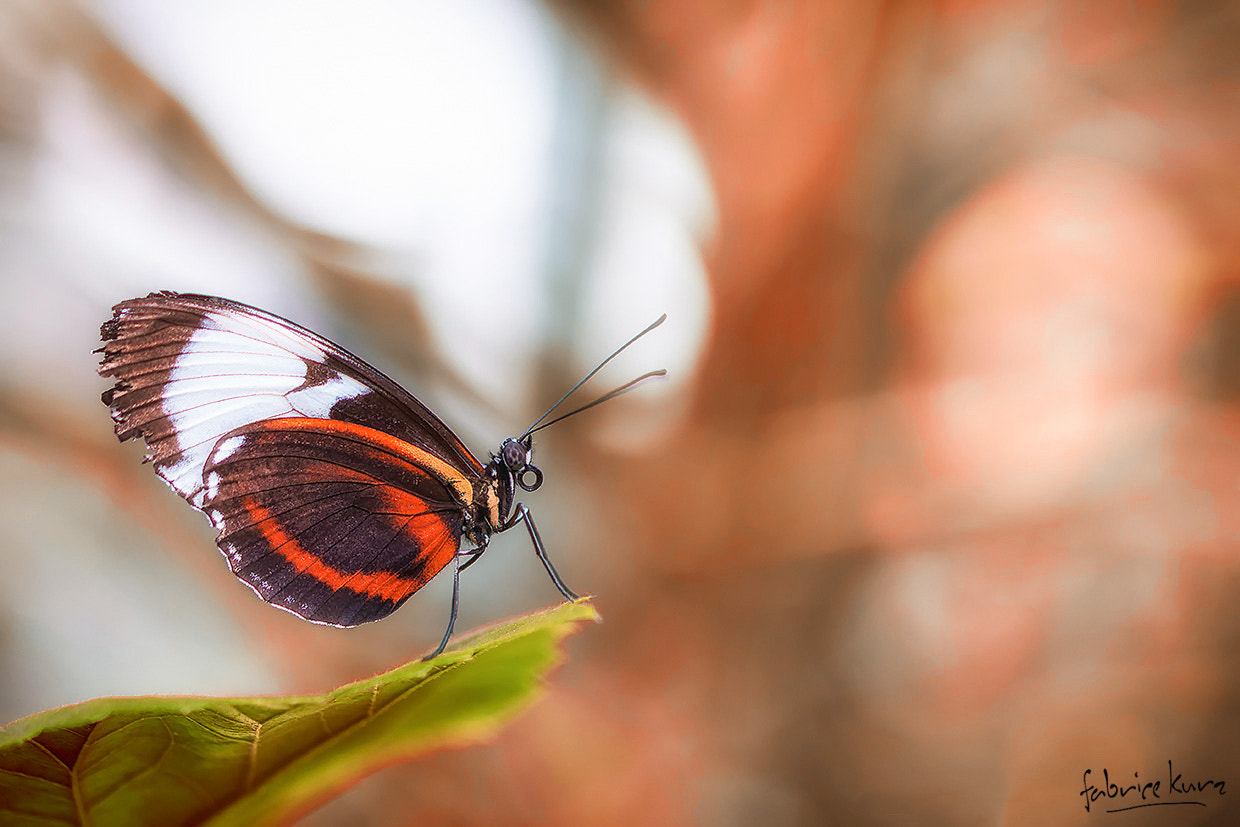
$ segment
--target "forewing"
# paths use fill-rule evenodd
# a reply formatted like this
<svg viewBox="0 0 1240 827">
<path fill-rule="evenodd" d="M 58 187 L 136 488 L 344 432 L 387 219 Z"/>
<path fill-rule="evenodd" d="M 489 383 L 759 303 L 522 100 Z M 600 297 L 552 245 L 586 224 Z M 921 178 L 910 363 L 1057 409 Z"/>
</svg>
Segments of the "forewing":
<svg viewBox="0 0 1240 827">
<path fill-rule="evenodd" d="M 223 438 L 206 461 L 202 506 L 219 532 L 218 544 L 234 573 L 267 601 L 311 621 L 339 626 L 349 626 L 386 617 L 451 561 L 459 546 L 465 514 L 461 497 L 473 496 L 468 482 L 436 458 L 387 434 L 362 426 L 323 419 L 282 418 L 246 425 Z"/>
<path fill-rule="evenodd" d="M 122 440 L 144 436 L 155 470 L 171 487 L 197 507 L 203 507 L 203 466 L 221 437 L 239 428 L 282 417 L 330 418 L 383 431 L 443 460 L 476 479 L 483 468 L 449 428 L 409 393 L 372 366 L 333 343 L 289 321 L 241 303 L 213 297 L 165 292 L 119 303 L 100 331 L 104 343 L 99 373 L 117 381 L 102 397 L 111 409 L 117 435 Z"/>
</svg>

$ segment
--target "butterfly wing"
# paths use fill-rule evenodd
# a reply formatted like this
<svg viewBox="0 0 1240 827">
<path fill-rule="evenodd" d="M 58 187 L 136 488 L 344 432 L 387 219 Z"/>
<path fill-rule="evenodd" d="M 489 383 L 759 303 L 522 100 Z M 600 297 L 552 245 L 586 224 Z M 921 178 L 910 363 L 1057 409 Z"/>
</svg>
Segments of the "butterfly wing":
<svg viewBox="0 0 1240 827">
<path fill-rule="evenodd" d="M 202 507 L 220 533 L 217 541 L 235 574 L 253 588 L 264 600 L 315 622 L 348 627 L 387 616 L 444 567 L 458 550 L 464 518 L 460 500 L 473 497 L 470 482 L 438 459 L 401 440 L 365 426 L 325 419 L 277 418 L 241 427 L 219 441 L 206 463 Z"/>
<path fill-rule="evenodd" d="M 100 328 L 104 343 L 100 375 L 116 379 L 115 386 L 103 394 L 103 401 L 110 406 L 120 440 L 144 436 L 155 471 L 190 502 L 202 486 L 202 465 L 218 438 L 240 426 L 277 417 L 300 416 L 339 419 L 387 432 L 451 463 L 476 477 L 483 467 L 446 425 L 407 391 L 373 367 L 337 345 L 289 321 L 241 303 L 213 297 L 165 292 L 116 304 L 113 317 Z"/>
<path fill-rule="evenodd" d="M 218 541 L 234 571 L 268 601 L 318 622 L 348 625 L 386 615 L 447 562 L 458 547 L 465 514 L 482 467 L 449 428 L 415 398 L 375 368 L 331 342 L 284 319 L 240 303 L 207 296 L 161 293 L 116 304 L 113 317 L 103 325 L 100 374 L 117 380 L 105 394 L 120 440 L 144 437 L 155 472 L 194 507 L 207 512 L 221 533 Z M 403 457 L 400 464 L 381 459 L 385 451 Z M 301 452 L 280 456 L 282 448 Z"/>
</svg>

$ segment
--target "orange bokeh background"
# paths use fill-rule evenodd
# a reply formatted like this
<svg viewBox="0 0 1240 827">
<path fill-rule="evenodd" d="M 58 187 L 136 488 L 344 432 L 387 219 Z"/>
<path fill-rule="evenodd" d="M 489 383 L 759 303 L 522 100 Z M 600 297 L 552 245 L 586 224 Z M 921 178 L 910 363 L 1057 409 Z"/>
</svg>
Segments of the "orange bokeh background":
<svg viewBox="0 0 1240 827">
<path fill-rule="evenodd" d="M 1240 346 L 1237 292 L 1240 210 L 1240 5 L 1164 3 L 590 3 L 555 0 L 549 8 L 570 39 L 597 54 L 608 76 L 641 89 L 679 118 L 700 154 L 714 197 L 715 227 L 700 238 L 710 321 L 665 430 L 622 449 L 600 438 L 586 415 L 549 432 L 539 521 L 550 547 L 575 549 L 561 569 L 574 588 L 594 594 L 606 622 L 576 635 L 545 699 L 489 745 L 435 755 L 379 773 L 307 817 L 306 823 L 669 824 L 1084 824 L 1082 772 L 1154 775 L 1171 759 L 1194 775 L 1240 781 L 1240 683 L 1232 647 L 1240 625 Z M 314 691 L 397 663 L 438 638 L 441 596 L 409 610 L 409 624 L 334 634 L 272 611 L 235 584 L 211 551 L 209 532 L 112 442 L 89 380 L 53 395 L 17 374 L 0 389 L 8 445 L 33 461 L 7 462 L 5 486 L 25 486 L 32 466 L 74 476 L 109 503 L 97 519 L 105 532 L 141 531 L 234 617 L 234 635 L 270 665 L 274 691 Z M 304 231 L 248 194 L 184 109 L 83 14 L 31 9 L 6 13 L 10 39 L 34 57 L 6 62 L 8 142 L 18 145 L 38 74 L 71 65 L 128 127 L 197 189 L 257 225 L 311 274 L 301 285 L 353 324 L 415 379 L 438 371 L 417 289 L 395 287 L 339 251 L 346 241 Z M 533 608 L 553 595 L 535 572 L 522 574 L 520 598 L 489 606 L 475 588 L 476 622 Z M 539 359 L 539 395 L 554 398 L 577 371 L 550 344 Z M 1175 810 L 1176 823 L 1225 823 L 1240 816 L 1226 798 Z M 35 711 L 38 699 L 0 681 L 10 717 Z M 4 655 L 6 671 L 32 669 L 38 653 L 16 646 Z M 97 315 L 107 307 L 100 289 L 82 303 Z M 657 334 L 639 346 L 658 363 Z M 46 622 L 29 612 L 9 628 Z M 516 571 L 537 566 L 515 550 Z"/>
</svg>

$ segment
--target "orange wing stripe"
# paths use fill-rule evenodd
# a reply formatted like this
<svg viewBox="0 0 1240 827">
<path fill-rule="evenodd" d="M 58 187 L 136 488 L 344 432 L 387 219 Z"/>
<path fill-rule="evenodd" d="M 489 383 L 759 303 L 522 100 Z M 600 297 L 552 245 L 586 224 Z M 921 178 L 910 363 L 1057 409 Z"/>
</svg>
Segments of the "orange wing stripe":
<svg viewBox="0 0 1240 827">
<path fill-rule="evenodd" d="M 461 505 L 468 506 L 473 503 L 474 491 L 471 482 L 449 463 L 438 457 L 405 441 L 375 429 L 351 423 L 321 418 L 288 417 L 270 420 L 262 424 L 272 429 L 300 430 L 344 435 L 360 443 L 371 446 L 399 457 L 414 465 L 432 472 L 455 493 Z"/>
<path fill-rule="evenodd" d="M 405 578 L 388 571 L 369 573 L 345 573 L 334 568 L 306 549 L 280 525 L 278 518 L 251 496 L 242 498 L 242 504 L 255 522 L 255 526 L 273 550 L 301 572 L 308 574 L 334 590 L 345 588 L 366 596 L 399 602 L 423 586 L 443 565 L 436 566 L 428 559 L 430 565 L 422 567 L 423 578 Z M 439 536 L 444 537 L 449 533 L 441 520 L 437 520 L 440 526 Z"/>
</svg>

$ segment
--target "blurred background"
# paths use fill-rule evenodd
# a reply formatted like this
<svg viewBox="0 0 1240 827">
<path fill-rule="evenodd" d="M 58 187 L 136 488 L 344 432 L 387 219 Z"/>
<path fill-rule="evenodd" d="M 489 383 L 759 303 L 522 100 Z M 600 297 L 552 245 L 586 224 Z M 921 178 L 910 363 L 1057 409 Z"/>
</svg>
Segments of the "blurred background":
<svg viewBox="0 0 1240 827">
<path fill-rule="evenodd" d="M 227 572 L 207 523 L 140 465 L 142 448 L 115 442 L 91 352 L 112 303 L 160 288 L 214 293 L 261 305 L 335 339 L 406 384 L 483 455 L 523 428 L 601 357 L 664 311 L 670 321 L 596 379 L 596 393 L 659 366 L 671 377 L 540 434 L 536 449 L 548 483 L 529 498 L 549 550 L 571 587 L 594 595 L 606 622 L 572 638 L 548 696 L 491 744 L 385 769 L 306 817 L 305 824 L 853 824 L 1234 823 L 1232 797 L 1114 816 L 1084 812 L 1081 774 L 1157 778 L 1169 759 L 1188 778 L 1240 780 L 1240 292 L 1240 4 L 1223 2 L 680 2 L 549 0 L 161 3 L 156 0 L 7 0 L 0 7 L 0 721 L 102 694 L 313 692 L 405 662 L 439 641 L 451 586 L 437 581 L 387 621 L 354 630 L 323 629 L 266 606 Z M 502 535 L 463 581 L 462 630 L 553 603 L 557 596 L 522 536 Z"/>
</svg>

